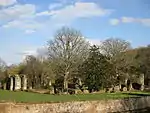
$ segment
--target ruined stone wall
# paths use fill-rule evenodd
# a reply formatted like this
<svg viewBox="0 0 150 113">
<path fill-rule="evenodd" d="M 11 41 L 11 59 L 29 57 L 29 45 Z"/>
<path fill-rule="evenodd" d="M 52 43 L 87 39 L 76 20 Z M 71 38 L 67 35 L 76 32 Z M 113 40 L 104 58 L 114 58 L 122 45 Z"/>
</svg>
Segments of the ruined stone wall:
<svg viewBox="0 0 150 113">
<path fill-rule="evenodd" d="M 119 112 L 117 111 L 121 112 L 125 111 L 141 109 L 145 108 L 150 107 L 150 97 L 143 97 L 141 98 L 134 98 L 118 100 L 111 100 L 105 101 L 107 100 L 99 101 L 93 101 L 71 102 L 59 103 L 35 104 L 31 104 L 23 103 L 25 104 L 13 103 L 1 103 L 0 106 L 0 113 L 102 113 Z"/>
</svg>

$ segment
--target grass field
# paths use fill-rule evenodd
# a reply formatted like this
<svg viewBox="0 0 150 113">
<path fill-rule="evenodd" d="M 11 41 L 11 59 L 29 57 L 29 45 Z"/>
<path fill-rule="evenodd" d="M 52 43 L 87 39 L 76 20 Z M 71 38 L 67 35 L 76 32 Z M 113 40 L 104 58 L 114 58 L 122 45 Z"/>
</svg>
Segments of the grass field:
<svg viewBox="0 0 150 113">
<path fill-rule="evenodd" d="M 96 94 L 98 93 L 94 94 L 86 94 L 70 95 L 58 95 L 42 94 L 26 92 L 14 92 L 2 90 L 0 90 L 0 100 L 1 102 L 5 101 L 18 102 L 25 102 L 32 103 L 53 102 L 58 102 L 75 101 L 82 101 L 89 100 L 87 101 L 94 100 L 100 100 L 117 99 L 126 98 L 130 97 L 141 96 L 149 96 L 150 93 L 138 92 L 133 92 L 129 94 L 130 93 L 102 93 Z"/>
</svg>

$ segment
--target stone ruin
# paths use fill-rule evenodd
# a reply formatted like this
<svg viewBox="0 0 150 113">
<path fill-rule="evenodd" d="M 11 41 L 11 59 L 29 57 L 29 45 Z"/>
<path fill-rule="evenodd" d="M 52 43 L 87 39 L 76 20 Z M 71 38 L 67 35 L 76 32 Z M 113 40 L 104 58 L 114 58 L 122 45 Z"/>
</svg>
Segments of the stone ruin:
<svg viewBox="0 0 150 113">
<path fill-rule="evenodd" d="M 125 91 L 127 90 L 131 90 L 134 89 L 143 91 L 144 89 L 144 74 L 140 74 L 134 79 L 130 79 L 128 75 L 124 80 L 124 81 L 121 82 L 119 88 L 120 86 L 120 90 L 121 88 L 124 92 L 123 88 L 124 89 L 127 88 Z"/>
<path fill-rule="evenodd" d="M 6 83 L 4 87 L 2 88 L 5 89 L 12 91 L 20 90 L 24 91 L 27 90 L 27 79 L 26 75 L 8 75 L 10 76 L 6 79 Z M 139 74 L 139 76 L 137 76 L 137 78 L 133 80 L 128 77 L 124 79 L 124 80 L 119 83 L 119 86 L 115 86 L 114 89 L 116 91 L 126 91 L 131 90 L 136 88 L 133 87 L 140 87 L 140 89 L 137 89 L 143 91 L 145 89 L 144 86 L 145 88 L 144 83 L 144 74 Z M 50 81 L 49 83 L 50 87 L 52 83 Z M 56 88 L 52 88 L 53 90 Z M 109 89 L 110 91 L 113 89 Z M 56 91 L 51 91 L 54 92 Z M 74 87 L 73 89 L 75 89 Z"/>
<path fill-rule="evenodd" d="M 6 89 L 9 90 L 13 91 L 16 90 L 27 90 L 27 80 L 26 75 L 19 75 L 21 76 L 17 75 L 9 75 L 9 76 L 6 81 Z"/>
</svg>

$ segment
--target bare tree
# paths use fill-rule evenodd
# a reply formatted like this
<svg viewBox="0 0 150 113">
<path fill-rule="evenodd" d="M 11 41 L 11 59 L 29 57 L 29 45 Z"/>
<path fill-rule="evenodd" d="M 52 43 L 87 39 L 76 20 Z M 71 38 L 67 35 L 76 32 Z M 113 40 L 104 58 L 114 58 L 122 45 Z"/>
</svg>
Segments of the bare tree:
<svg viewBox="0 0 150 113">
<path fill-rule="evenodd" d="M 113 57 L 119 54 L 120 53 L 130 49 L 131 47 L 130 43 L 127 41 L 122 39 L 116 38 L 108 38 L 110 39 L 106 39 L 105 42 L 104 40 L 100 46 L 100 48 L 103 54 L 104 54 L 109 57 Z"/>
<path fill-rule="evenodd" d="M 6 74 L 5 74 L 7 66 L 5 62 L 0 58 L 0 80 L 4 79 L 6 76 Z"/>
<path fill-rule="evenodd" d="M 29 81 L 29 85 L 33 87 L 34 88 L 39 88 L 41 85 L 41 80 L 42 70 L 42 66 L 41 62 L 34 56 L 30 55 L 26 57 L 25 62 L 25 67 L 23 71 L 23 73 L 28 75 Z"/>
<path fill-rule="evenodd" d="M 50 61 L 54 61 L 53 62 L 52 64 L 54 65 L 55 73 L 63 75 L 64 79 L 64 89 L 67 89 L 68 87 L 68 79 L 69 79 L 71 75 L 73 75 L 77 68 L 83 61 L 87 55 L 88 51 L 89 44 L 85 39 L 80 32 L 74 29 L 66 27 L 63 27 L 57 31 L 54 37 L 54 39 L 49 41 L 48 44 L 48 52 Z"/>
<path fill-rule="evenodd" d="M 125 68 L 122 66 L 126 65 L 121 62 L 123 61 L 119 61 L 119 60 L 121 56 L 120 54 L 121 54 L 130 49 L 131 49 L 131 46 L 129 42 L 125 40 L 117 38 L 108 38 L 110 39 L 106 39 L 105 42 L 104 40 L 100 46 L 100 49 L 102 53 L 108 57 L 109 57 L 110 60 L 108 61 L 112 64 L 113 64 L 115 70 L 116 76 L 117 78 L 117 76 L 122 77 L 124 77 L 125 75 L 122 76 L 122 72 L 123 73 Z M 124 68 L 119 68 L 119 67 L 123 67 Z"/>
<path fill-rule="evenodd" d="M 0 71 L 4 71 L 6 68 L 7 67 L 5 62 L 0 58 Z"/>
</svg>

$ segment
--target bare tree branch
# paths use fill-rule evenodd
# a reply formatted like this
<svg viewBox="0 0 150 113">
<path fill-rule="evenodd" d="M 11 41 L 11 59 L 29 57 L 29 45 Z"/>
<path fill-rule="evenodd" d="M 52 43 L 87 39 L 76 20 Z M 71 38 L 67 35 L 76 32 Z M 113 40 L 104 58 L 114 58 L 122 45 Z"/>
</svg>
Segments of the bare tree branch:
<svg viewBox="0 0 150 113">
<path fill-rule="evenodd" d="M 74 29 L 65 27 L 63 27 L 57 31 L 53 40 L 50 40 L 48 43 L 48 50 L 49 58 L 50 60 L 55 62 L 54 64 L 60 67 L 61 67 L 61 72 L 63 72 L 62 75 L 64 75 L 64 78 L 68 79 L 74 70 L 82 63 L 88 52 L 89 44 L 85 39 L 80 32 Z M 60 68 L 59 69 L 60 71 Z"/>
</svg>

